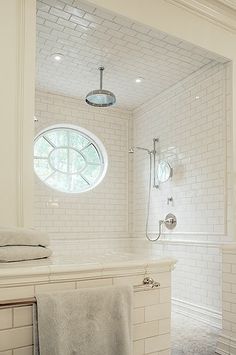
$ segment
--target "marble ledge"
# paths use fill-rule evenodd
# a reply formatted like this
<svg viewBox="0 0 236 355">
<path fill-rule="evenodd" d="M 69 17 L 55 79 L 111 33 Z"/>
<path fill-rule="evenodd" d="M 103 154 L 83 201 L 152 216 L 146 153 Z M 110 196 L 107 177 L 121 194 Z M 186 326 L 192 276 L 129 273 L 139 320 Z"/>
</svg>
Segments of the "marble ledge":
<svg viewBox="0 0 236 355">
<path fill-rule="evenodd" d="M 86 261 L 85 259 L 78 261 L 79 257 L 77 256 L 63 258 L 62 256 L 58 257 L 52 257 L 46 260 L 19 262 L 8 264 L 0 264 L 0 287 L 35 284 L 63 280 L 67 281 L 74 280 L 84 280 L 109 277 L 114 277 L 145 274 L 145 273 L 155 273 L 168 272 L 174 269 L 177 260 L 173 258 L 157 258 L 141 257 L 133 254 L 111 255 L 107 255 L 105 254 L 96 260 Z"/>
</svg>

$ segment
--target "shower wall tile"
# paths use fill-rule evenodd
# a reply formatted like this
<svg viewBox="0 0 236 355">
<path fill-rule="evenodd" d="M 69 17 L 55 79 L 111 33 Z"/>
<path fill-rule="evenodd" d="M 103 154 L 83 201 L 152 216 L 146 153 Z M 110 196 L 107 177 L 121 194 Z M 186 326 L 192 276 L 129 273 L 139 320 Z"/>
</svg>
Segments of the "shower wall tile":
<svg viewBox="0 0 236 355">
<path fill-rule="evenodd" d="M 77 0 L 63 0 L 59 1 L 51 0 L 37 0 L 37 69 L 36 82 L 38 88 L 70 96 L 84 97 L 85 93 L 91 91 L 91 84 L 95 83 L 96 73 L 96 68 L 103 63 L 107 68 L 105 72 L 106 86 L 117 94 L 117 105 L 121 108 L 127 108 L 132 110 L 150 98 L 162 92 L 201 68 L 205 64 L 218 61 L 225 63 L 226 59 L 174 37 L 134 21 Z M 50 58 L 54 52 L 64 54 L 64 60 L 58 65 L 52 65 Z M 141 86 L 135 84 L 135 78 L 140 74 L 144 75 L 144 80 Z M 109 61 L 104 60 L 103 55 L 109 56 Z M 116 78 L 119 71 L 119 80 Z"/>
<path fill-rule="evenodd" d="M 103 143 L 107 151 L 108 157 L 108 171 L 103 181 L 94 189 L 85 193 L 72 195 L 58 192 L 49 188 L 45 185 L 35 176 L 35 185 L 34 224 L 36 228 L 45 230 L 58 239 L 68 238 L 75 239 L 110 238 L 111 236 L 115 238 L 128 238 L 128 140 L 130 120 L 132 116 L 130 112 L 112 108 L 102 109 L 89 107 L 86 103 L 78 99 L 37 91 L 36 94 L 36 116 L 38 120 L 35 125 L 35 134 L 52 125 L 61 123 L 68 124 L 73 124 L 85 128 L 97 136 Z"/>
<path fill-rule="evenodd" d="M 152 190 L 150 216 L 150 231 L 156 232 L 158 228 L 158 221 L 170 212 L 176 214 L 178 221 L 177 226 L 172 235 L 178 233 L 223 235 L 227 234 L 227 210 L 225 206 L 225 197 L 228 185 L 227 176 L 229 169 L 227 158 L 231 156 L 229 149 L 231 139 L 227 134 L 230 130 L 229 123 L 226 118 L 226 71 L 224 65 L 208 66 L 160 95 L 145 105 L 134 111 L 134 144 L 152 149 L 152 139 L 157 136 L 160 140 L 158 149 L 160 158 L 168 161 L 173 168 L 173 176 L 171 180 L 161 185 L 159 189 Z M 147 191 L 149 168 L 149 161 L 145 153 L 137 152 L 134 157 L 134 232 L 143 232 L 145 225 L 147 198 Z M 167 204 L 167 197 L 173 197 L 173 203 Z"/>
<path fill-rule="evenodd" d="M 171 275 L 170 266 L 159 266 L 160 272 L 149 275 L 161 283 L 159 289 L 151 289 L 144 291 L 134 291 L 133 314 L 132 320 L 133 336 L 133 355 L 151 355 L 155 354 L 162 355 L 170 355 L 170 320 L 171 316 L 170 287 L 170 283 Z M 4 324 L 3 329 L 0 329 L 0 355 L 33 355 L 33 350 L 32 323 L 33 317 L 32 306 L 23 306 L 21 307 L 13 307 L 6 309 L 0 310 L 0 324 Z M 110 278 L 95 278 L 91 277 L 86 280 L 82 280 L 80 274 L 75 282 L 72 281 L 74 276 L 68 273 L 64 283 L 56 283 L 51 280 L 50 283 L 37 283 L 37 281 L 33 281 L 35 294 L 40 290 L 49 292 L 60 291 L 67 289 L 71 289 L 71 285 L 77 284 L 77 288 L 86 287 L 96 287 L 116 285 L 123 285 L 136 286 L 141 284 L 145 273 L 136 270 L 134 271 L 127 269 L 129 276 L 125 276 L 122 270 Z M 6 289 L 3 286 L 2 290 Z"/>
<path fill-rule="evenodd" d="M 160 140 L 159 153 L 161 158 L 167 160 L 173 168 L 173 178 L 156 190 L 152 189 L 149 230 L 155 234 L 158 230 L 158 221 L 166 216 L 170 212 L 176 214 L 178 222 L 176 229 L 170 232 L 164 228 L 161 241 L 150 243 L 145 240 L 145 222 L 147 210 L 149 163 L 146 153 L 138 152 L 133 155 L 133 205 L 132 209 L 133 219 L 130 223 L 133 240 L 130 249 L 137 253 L 146 252 L 157 257 L 164 256 L 173 256 L 178 260 L 172 280 L 174 307 L 179 311 L 183 311 L 198 317 L 203 317 L 206 321 L 221 327 L 222 297 L 221 293 L 222 283 L 221 271 L 222 267 L 222 244 L 232 242 L 234 218 L 232 204 L 232 120 L 231 63 L 224 65 L 207 65 L 199 71 L 134 111 L 133 129 L 134 133 L 134 145 L 146 147 L 152 150 L 152 139 L 157 136 Z M 168 197 L 173 197 L 173 203 L 168 205 L 167 201 Z"/>
<path fill-rule="evenodd" d="M 222 354 L 226 353 L 230 355 L 236 354 L 236 245 L 230 247 L 228 246 L 223 249 L 223 327 L 221 335 L 218 344 L 217 349 L 217 353 Z"/>
</svg>

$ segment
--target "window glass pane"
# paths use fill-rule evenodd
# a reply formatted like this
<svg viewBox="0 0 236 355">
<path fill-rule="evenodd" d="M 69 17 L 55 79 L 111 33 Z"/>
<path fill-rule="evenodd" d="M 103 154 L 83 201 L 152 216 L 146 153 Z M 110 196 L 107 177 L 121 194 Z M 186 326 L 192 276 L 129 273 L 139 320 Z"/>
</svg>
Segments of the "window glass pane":
<svg viewBox="0 0 236 355">
<path fill-rule="evenodd" d="M 94 165 L 88 164 L 87 168 L 83 171 L 83 176 L 90 182 L 92 182 L 97 179 L 101 171 L 101 166 L 99 165 Z"/>
<path fill-rule="evenodd" d="M 69 137 L 69 144 L 70 146 L 75 148 L 79 150 L 80 150 L 89 144 L 89 140 L 87 139 L 83 136 L 77 132 L 73 131 L 71 131 Z"/>
<path fill-rule="evenodd" d="M 83 179 L 81 175 L 72 175 L 71 178 L 71 192 L 73 191 L 80 192 L 84 191 L 91 186 L 90 185 L 90 184 Z"/>
<path fill-rule="evenodd" d="M 97 150 L 92 143 L 88 147 L 83 150 L 83 154 L 84 154 L 88 162 L 95 163 L 100 163 L 100 158 L 98 154 Z"/>
<path fill-rule="evenodd" d="M 53 150 L 53 147 L 43 138 L 45 137 L 41 137 L 35 142 L 34 147 L 34 155 L 40 157 L 47 157 L 49 153 Z"/>
<path fill-rule="evenodd" d="M 51 174 L 54 172 L 49 165 L 48 160 L 46 159 L 39 159 L 35 158 L 34 163 L 34 167 L 37 174 L 41 179 L 45 179 Z"/>
<path fill-rule="evenodd" d="M 69 176 L 68 176 L 65 174 L 59 172 L 55 172 L 54 174 L 49 177 L 46 181 L 47 184 L 54 188 L 63 192 L 69 192 L 70 190 L 70 185 Z"/>
<path fill-rule="evenodd" d="M 92 189 L 100 182 L 105 173 L 105 165 L 102 150 L 105 151 L 101 143 L 95 142 L 94 138 L 90 137 L 88 132 L 81 132 L 79 128 L 64 127 L 58 128 L 53 127 L 46 130 L 35 139 L 34 150 L 34 168 L 37 175 L 44 183 L 52 188 L 63 192 L 74 193 L 78 193 Z"/>
<path fill-rule="evenodd" d="M 67 146 L 68 144 L 68 133 L 66 129 L 56 129 L 54 130 L 53 130 L 44 134 L 45 138 L 46 138 L 56 147 L 63 146 Z"/>
</svg>

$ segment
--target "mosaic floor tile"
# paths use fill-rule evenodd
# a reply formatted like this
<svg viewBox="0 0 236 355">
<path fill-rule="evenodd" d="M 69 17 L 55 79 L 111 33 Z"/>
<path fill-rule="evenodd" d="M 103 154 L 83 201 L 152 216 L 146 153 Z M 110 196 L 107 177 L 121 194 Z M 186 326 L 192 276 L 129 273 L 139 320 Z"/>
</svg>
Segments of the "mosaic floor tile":
<svg viewBox="0 0 236 355">
<path fill-rule="evenodd" d="M 171 355 L 216 355 L 215 351 L 216 345 L 220 330 L 214 327 L 209 325 L 202 322 L 197 321 L 192 318 L 187 317 L 173 312 L 172 317 L 172 350 Z"/>
</svg>

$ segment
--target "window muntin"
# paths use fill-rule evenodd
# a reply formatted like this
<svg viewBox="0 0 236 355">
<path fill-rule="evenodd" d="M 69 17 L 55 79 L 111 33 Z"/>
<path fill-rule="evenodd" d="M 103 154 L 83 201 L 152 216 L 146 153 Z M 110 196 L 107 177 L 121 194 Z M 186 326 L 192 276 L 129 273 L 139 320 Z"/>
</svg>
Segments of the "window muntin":
<svg viewBox="0 0 236 355">
<path fill-rule="evenodd" d="M 68 193 L 79 193 L 90 190 L 99 184 L 105 175 L 107 166 L 107 157 L 105 149 L 101 142 L 92 134 L 86 130 L 75 126 L 69 125 L 62 126 L 57 125 L 49 128 L 43 131 L 35 138 L 34 149 L 34 169 L 36 174 L 40 180 L 50 187 L 57 190 Z"/>
</svg>

